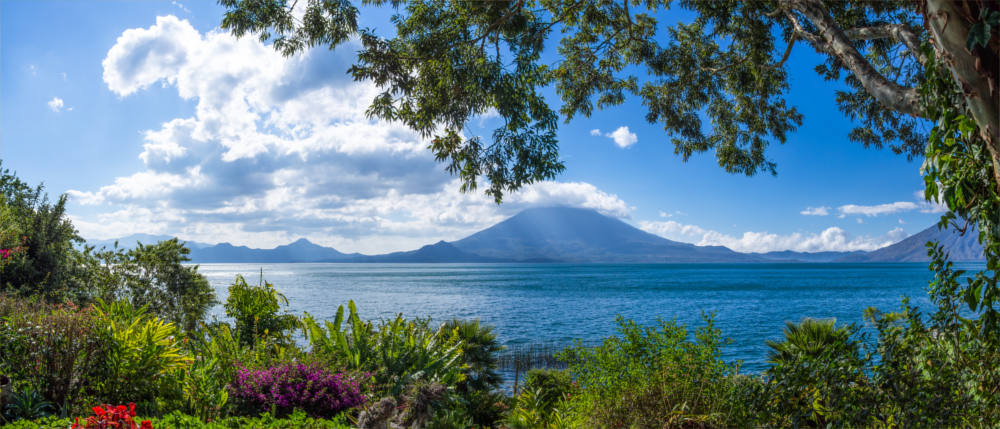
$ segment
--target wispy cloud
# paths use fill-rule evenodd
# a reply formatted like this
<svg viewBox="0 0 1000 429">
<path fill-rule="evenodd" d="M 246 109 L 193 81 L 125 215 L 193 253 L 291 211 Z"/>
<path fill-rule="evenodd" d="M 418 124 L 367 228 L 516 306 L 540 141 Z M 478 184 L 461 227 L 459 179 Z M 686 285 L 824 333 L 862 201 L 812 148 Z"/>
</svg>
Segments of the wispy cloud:
<svg viewBox="0 0 1000 429">
<path fill-rule="evenodd" d="M 171 4 L 177 7 L 183 11 L 187 13 L 191 13 L 191 10 L 186 7 L 181 3 L 176 1 L 172 1 Z"/>
<path fill-rule="evenodd" d="M 809 207 L 799 213 L 803 215 L 814 216 L 828 216 L 830 207 L 821 206 L 819 207 Z"/>
</svg>

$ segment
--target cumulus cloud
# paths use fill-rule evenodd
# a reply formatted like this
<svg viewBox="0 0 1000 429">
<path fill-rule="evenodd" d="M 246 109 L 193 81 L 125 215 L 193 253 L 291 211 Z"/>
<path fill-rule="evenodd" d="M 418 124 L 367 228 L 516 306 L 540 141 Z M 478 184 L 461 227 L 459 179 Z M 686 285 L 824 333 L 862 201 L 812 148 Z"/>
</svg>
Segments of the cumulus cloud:
<svg viewBox="0 0 1000 429">
<path fill-rule="evenodd" d="M 773 233 L 749 231 L 737 236 L 726 234 L 692 225 L 683 224 L 675 221 L 656 222 L 652 221 L 643 221 L 639 223 L 640 229 L 673 240 L 693 243 L 699 245 L 721 245 L 736 251 L 760 253 L 764 252 L 790 250 L 802 252 L 872 250 L 896 243 L 906 237 L 905 231 L 897 227 L 880 237 L 860 236 L 855 237 L 838 227 L 829 227 L 819 233 L 795 233 L 782 235 Z"/>
<path fill-rule="evenodd" d="M 46 103 L 51 111 L 59 113 L 64 107 L 64 102 L 61 98 L 53 97 L 54 98 Z"/>
<path fill-rule="evenodd" d="M 799 213 L 803 215 L 816 216 L 827 216 L 829 213 L 829 207 L 822 206 L 818 207 L 809 207 L 804 210 Z"/>
<path fill-rule="evenodd" d="M 539 182 L 507 197 L 500 207 L 482 193 L 459 193 L 460 183 L 447 174 L 426 149 L 428 142 L 402 125 L 371 120 L 363 113 L 377 91 L 372 84 L 355 82 L 346 73 L 357 47 L 348 45 L 332 52 L 322 48 L 287 59 L 254 38 L 236 39 L 222 31 L 197 32 L 186 20 L 164 15 L 148 27 L 125 30 L 103 59 L 104 79 L 108 89 L 122 97 L 139 96 L 144 89 L 157 84 L 176 89 L 177 96 L 196 103 L 191 117 L 164 118 L 160 127 L 141 131 L 143 170 L 94 189 L 70 190 L 73 203 L 89 205 L 95 214 L 74 219 L 83 236 L 90 238 L 120 237 L 133 232 L 176 234 L 184 239 L 206 242 L 226 241 L 261 247 L 282 244 L 302 236 L 344 251 L 379 252 L 412 249 L 439 239 L 456 239 L 501 220 L 526 207 L 560 205 L 592 208 L 625 219 L 632 209 L 619 198 L 584 182 Z"/>
<path fill-rule="evenodd" d="M 591 129 L 590 134 L 594 136 L 602 136 L 609 138 L 618 146 L 622 148 L 626 148 L 636 143 L 638 139 L 636 134 L 631 132 L 627 126 L 622 126 L 612 132 L 608 133 L 603 133 L 598 129 Z"/>
</svg>

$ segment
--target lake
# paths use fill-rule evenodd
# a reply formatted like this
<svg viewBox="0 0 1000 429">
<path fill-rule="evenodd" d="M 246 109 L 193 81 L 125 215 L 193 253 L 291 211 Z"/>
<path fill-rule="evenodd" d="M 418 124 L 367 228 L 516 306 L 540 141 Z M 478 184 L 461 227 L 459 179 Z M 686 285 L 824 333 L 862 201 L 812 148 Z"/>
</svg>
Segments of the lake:
<svg viewBox="0 0 1000 429">
<path fill-rule="evenodd" d="M 297 264 L 201 264 L 199 271 L 209 279 L 221 302 L 225 300 L 227 288 L 237 274 L 243 274 L 251 284 L 257 284 L 262 268 L 264 279 L 274 284 L 290 301 L 289 310 L 297 314 L 307 312 L 318 318 L 332 318 L 338 306 L 354 299 L 362 318 L 372 319 L 392 317 L 399 312 L 408 317 L 429 317 L 438 321 L 454 318 L 479 319 L 494 326 L 501 341 L 508 346 L 535 343 L 570 344 L 575 338 L 592 343 L 615 333 L 617 314 L 648 325 L 658 318 L 673 319 L 691 326 L 701 325 L 701 312 L 715 312 L 716 325 L 733 343 L 725 348 L 724 358 L 729 361 L 742 360 L 745 372 L 762 371 L 767 350 L 764 340 L 780 338 L 785 321 L 797 321 L 805 317 L 835 318 L 842 322 L 863 323 L 863 311 L 870 305 L 886 311 L 899 309 L 901 298 L 908 295 L 917 306 L 929 305 L 926 288 L 931 276 L 926 263 L 858 264 L 637 264 L 375 264 L 301 263 Z M 223 316 L 221 305 L 212 310 L 214 315 Z"/>
</svg>

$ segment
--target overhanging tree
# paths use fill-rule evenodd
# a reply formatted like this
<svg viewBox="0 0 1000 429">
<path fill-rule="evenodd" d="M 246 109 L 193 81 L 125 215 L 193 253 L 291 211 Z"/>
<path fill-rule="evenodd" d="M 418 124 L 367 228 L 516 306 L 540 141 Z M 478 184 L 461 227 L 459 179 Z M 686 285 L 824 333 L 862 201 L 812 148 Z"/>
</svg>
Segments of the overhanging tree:
<svg viewBox="0 0 1000 429">
<path fill-rule="evenodd" d="M 850 140 L 874 147 L 886 146 L 911 158 L 923 156 L 927 198 L 943 201 L 951 211 L 942 219 L 963 229 L 974 224 L 986 249 L 987 271 L 966 289 L 966 300 L 1000 341 L 1000 317 L 993 306 L 1000 298 L 996 274 L 1000 269 L 1000 4 L 994 0 L 535 0 L 494 1 L 366 0 L 366 7 L 394 7 L 394 34 L 380 36 L 375 30 L 358 28 L 359 6 L 345 0 L 219 0 L 227 10 L 222 25 L 236 36 L 255 35 L 288 56 L 313 46 L 335 48 L 355 38 L 362 44 L 350 73 L 358 80 L 372 81 L 382 90 L 366 112 L 373 118 L 402 122 L 431 140 L 430 150 L 463 180 L 463 190 L 474 190 L 484 178 L 488 183 L 487 193 L 499 202 L 504 194 L 562 171 L 555 132 L 560 114 L 566 121 L 637 97 L 647 108 L 646 121 L 660 125 L 682 158 L 711 150 L 725 171 L 750 175 L 776 172 L 776 165 L 765 155 L 768 145 L 782 142 L 802 123 L 802 115 L 788 103 L 790 57 L 796 44 L 807 44 L 825 59 L 814 69 L 827 80 L 841 82 L 834 98 L 841 111 L 859 125 L 847 133 Z M 504 122 L 488 139 L 463 133 L 469 120 L 494 110 Z M 691 12 L 693 19 L 669 25 L 661 22 L 664 10 L 676 7 Z M 540 90 L 553 84 L 563 102 L 557 112 L 540 96 Z M 545 46 L 557 41 L 555 63 L 542 61 Z"/>
</svg>

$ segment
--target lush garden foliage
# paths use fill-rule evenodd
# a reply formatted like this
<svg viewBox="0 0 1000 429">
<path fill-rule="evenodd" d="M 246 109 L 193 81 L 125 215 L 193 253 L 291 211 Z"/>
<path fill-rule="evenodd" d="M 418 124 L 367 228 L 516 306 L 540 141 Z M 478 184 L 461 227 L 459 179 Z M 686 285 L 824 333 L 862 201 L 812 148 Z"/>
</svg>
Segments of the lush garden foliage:
<svg viewBox="0 0 1000 429">
<path fill-rule="evenodd" d="M 215 297 L 195 266 L 185 265 L 187 250 L 176 239 L 123 251 L 82 248 L 59 203 L 49 204 L 40 191 L 2 171 L 0 214 L 17 222 L 4 223 L 0 277 L 0 423 L 13 428 L 194 427 L 460 428 L 865 427 L 991 427 L 1000 419 L 1000 353 L 977 307 L 977 293 L 968 290 L 990 279 L 956 270 L 939 247 L 929 247 L 935 279 L 929 289 L 934 306 L 928 315 L 904 302 L 898 312 L 867 311 L 868 331 L 826 319 L 788 324 L 783 340 L 770 342 L 769 369 L 760 374 L 740 374 L 739 365 L 720 358 L 727 342 L 709 317 L 692 331 L 669 320 L 645 327 L 621 318 L 617 334 L 592 347 L 576 344 L 556 356 L 566 369 L 536 369 L 529 371 L 514 394 L 503 390 L 497 364 L 503 350 L 491 328 L 474 321 L 395 318 L 369 321 L 349 301 L 328 321 L 287 313 L 287 299 L 262 277 L 257 285 L 235 277 L 224 306 L 228 321 L 205 319 Z M 33 235 L 41 223 L 56 229 Z"/>
</svg>

